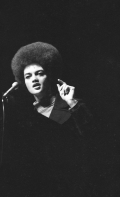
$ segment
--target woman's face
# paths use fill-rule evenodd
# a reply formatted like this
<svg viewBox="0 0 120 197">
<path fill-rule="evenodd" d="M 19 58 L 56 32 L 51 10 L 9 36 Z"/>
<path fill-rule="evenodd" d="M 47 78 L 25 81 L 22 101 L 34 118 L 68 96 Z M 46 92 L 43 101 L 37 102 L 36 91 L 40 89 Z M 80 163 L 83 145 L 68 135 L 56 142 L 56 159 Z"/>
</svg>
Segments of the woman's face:
<svg viewBox="0 0 120 197">
<path fill-rule="evenodd" d="M 30 65 L 28 65 L 24 70 L 24 76 L 25 84 L 29 92 L 34 95 L 42 98 L 43 97 L 45 96 L 49 88 L 50 88 L 50 84 L 49 83 L 48 78 L 44 70 L 41 66 L 34 64 Z"/>
</svg>

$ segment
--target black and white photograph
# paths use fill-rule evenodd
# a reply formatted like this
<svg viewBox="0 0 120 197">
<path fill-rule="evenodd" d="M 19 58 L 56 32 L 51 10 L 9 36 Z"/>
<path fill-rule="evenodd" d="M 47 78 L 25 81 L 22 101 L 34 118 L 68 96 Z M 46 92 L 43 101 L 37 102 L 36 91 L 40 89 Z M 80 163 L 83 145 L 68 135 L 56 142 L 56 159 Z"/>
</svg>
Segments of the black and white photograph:
<svg viewBox="0 0 120 197">
<path fill-rule="evenodd" d="M 0 4 L 0 94 L 1 98 L 0 105 L 0 197 L 120 197 L 120 8 L 118 0 L 71 0 L 67 1 L 63 0 L 42 0 L 26 1 L 15 0 L 9 1 L 3 0 Z"/>
</svg>

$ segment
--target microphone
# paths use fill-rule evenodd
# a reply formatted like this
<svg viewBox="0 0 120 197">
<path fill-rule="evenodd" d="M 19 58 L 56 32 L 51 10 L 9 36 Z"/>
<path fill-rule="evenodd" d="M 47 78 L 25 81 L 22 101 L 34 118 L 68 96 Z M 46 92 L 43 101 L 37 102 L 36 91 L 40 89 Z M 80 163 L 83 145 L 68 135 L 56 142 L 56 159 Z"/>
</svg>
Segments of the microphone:
<svg viewBox="0 0 120 197">
<path fill-rule="evenodd" d="M 19 82 L 15 82 L 11 85 L 13 86 L 5 92 L 2 97 L 4 98 L 5 97 L 11 92 L 16 89 L 17 89 L 19 84 L 17 83 Z"/>
</svg>

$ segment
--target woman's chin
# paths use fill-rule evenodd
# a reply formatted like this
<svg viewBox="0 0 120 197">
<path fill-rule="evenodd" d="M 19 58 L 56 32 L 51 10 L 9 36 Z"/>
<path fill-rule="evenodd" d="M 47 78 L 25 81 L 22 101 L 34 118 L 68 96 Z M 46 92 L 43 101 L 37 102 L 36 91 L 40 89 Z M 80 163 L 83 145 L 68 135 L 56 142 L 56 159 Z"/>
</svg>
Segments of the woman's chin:
<svg viewBox="0 0 120 197">
<path fill-rule="evenodd" d="M 36 90 L 29 92 L 33 95 L 37 95 L 35 96 L 42 94 L 41 90 Z"/>
</svg>

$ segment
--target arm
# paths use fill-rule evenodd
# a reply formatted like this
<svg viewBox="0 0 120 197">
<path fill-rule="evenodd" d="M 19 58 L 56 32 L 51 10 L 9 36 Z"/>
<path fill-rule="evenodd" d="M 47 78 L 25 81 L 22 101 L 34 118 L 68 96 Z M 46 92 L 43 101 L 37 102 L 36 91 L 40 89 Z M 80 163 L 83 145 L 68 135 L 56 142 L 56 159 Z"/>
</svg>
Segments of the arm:
<svg viewBox="0 0 120 197">
<path fill-rule="evenodd" d="M 79 132 L 81 134 L 82 134 L 84 130 L 91 128 L 91 127 L 93 123 L 93 117 L 89 110 L 88 109 L 85 104 L 82 100 L 83 99 L 77 99 L 74 97 L 75 91 L 75 87 L 67 85 L 66 83 L 59 79 L 58 81 L 62 84 L 61 85 L 57 84 L 58 90 L 61 97 L 68 105 L 69 107 L 69 109 L 68 109 L 72 115 L 73 121 L 74 119 L 75 126 Z"/>
</svg>

